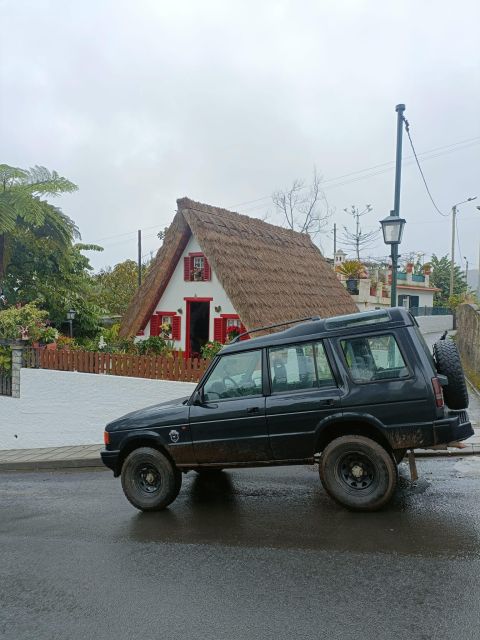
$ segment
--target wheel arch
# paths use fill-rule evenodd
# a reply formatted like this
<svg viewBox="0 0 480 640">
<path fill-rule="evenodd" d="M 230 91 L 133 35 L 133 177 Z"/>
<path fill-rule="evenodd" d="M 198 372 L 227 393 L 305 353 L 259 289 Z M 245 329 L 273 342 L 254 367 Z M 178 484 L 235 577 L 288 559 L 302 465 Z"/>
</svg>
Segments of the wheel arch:
<svg viewBox="0 0 480 640">
<path fill-rule="evenodd" d="M 141 447 L 150 447 L 162 452 L 171 462 L 175 467 L 175 462 L 172 457 L 167 448 L 157 433 L 141 432 L 143 433 L 133 434 L 124 440 L 121 446 L 114 473 L 114 477 L 118 477 L 121 473 L 123 464 L 127 456 L 134 450 Z"/>
<path fill-rule="evenodd" d="M 349 435 L 362 435 L 370 438 L 385 448 L 388 452 L 393 453 L 393 447 L 385 434 L 383 425 L 376 419 L 372 416 L 358 415 L 352 413 L 334 417 L 333 419 L 321 425 L 317 431 L 315 443 L 314 454 L 321 453 L 328 444 L 338 437 Z"/>
</svg>

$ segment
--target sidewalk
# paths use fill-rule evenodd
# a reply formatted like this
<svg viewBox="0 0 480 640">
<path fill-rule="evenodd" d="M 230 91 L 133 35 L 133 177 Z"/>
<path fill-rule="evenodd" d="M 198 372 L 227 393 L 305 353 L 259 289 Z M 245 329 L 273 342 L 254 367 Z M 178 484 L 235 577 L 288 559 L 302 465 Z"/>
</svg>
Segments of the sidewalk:
<svg viewBox="0 0 480 640">
<path fill-rule="evenodd" d="M 6 450 L 0 451 L 0 471 L 9 470 L 26 470 L 33 471 L 41 469 L 49 469 L 94 467 L 101 467 L 106 469 L 101 460 L 99 452 L 104 446 L 99 444 L 97 445 L 84 445 L 64 447 Z"/>
</svg>

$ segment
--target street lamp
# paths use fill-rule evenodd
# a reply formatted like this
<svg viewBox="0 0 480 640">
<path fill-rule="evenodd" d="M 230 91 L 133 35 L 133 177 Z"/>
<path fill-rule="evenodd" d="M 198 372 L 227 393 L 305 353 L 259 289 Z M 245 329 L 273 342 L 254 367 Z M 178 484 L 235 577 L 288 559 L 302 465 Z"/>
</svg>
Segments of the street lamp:
<svg viewBox="0 0 480 640">
<path fill-rule="evenodd" d="M 454 293 L 454 266 L 455 244 L 456 216 L 457 212 L 457 207 L 462 204 L 475 200 L 478 196 L 474 196 L 467 199 L 456 204 L 452 208 L 452 217 L 451 250 L 451 256 L 450 279 L 450 288 L 449 292 L 450 298 Z"/>
<path fill-rule="evenodd" d="M 384 239 L 384 243 L 391 246 L 392 273 L 391 292 L 391 307 L 397 306 L 397 297 L 396 293 L 397 283 L 398 246 L 402 242 L 403 231 L 406 220 L 396 215 L 394 211 L 390 211 L 390 215 L 381 220 L 382 230 Z"/>
<path fill-rule="evenodd" d="M 70 338 L 73 338 L 73 321 L 75 318 L 76 314 L 75 310 L 71 309 L 67 312 L 66 317 L 67 315 L 67 321 L 69 322 L 70 330 Z"/>
</svg>

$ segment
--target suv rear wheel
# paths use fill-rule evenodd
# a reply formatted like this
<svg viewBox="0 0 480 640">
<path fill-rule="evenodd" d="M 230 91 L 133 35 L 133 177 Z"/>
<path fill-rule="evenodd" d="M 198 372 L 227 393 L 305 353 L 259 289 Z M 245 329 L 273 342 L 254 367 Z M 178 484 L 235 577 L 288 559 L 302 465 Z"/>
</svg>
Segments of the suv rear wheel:
<svg viewBox="0 0 480 640">
<path fill-rule="evenodd" d="M 182 474 L 162 452 L 156 449 L 148 447 L 141 447 L 131 452 L 127 457 L 123 465 L 121 475 L 122 487 L 126 497 L 135 508 L 144 511 L 157 511 L 165 508 L 174 501 L 180 490 L 182 482 Z"/>
<path fill-rule="evenodd" d="M 350 435 L 337 438 L 328 444 L 320 456 L 319 470 L 321 482 L 328 494 L 341 505 L 355 511 L 374 511 L 383 507 L 391 498 L 396 488 L 398 477 L 396 464 L 392 456 L 380 444 L 369 438 L 357 435 Z"/>
</svg>

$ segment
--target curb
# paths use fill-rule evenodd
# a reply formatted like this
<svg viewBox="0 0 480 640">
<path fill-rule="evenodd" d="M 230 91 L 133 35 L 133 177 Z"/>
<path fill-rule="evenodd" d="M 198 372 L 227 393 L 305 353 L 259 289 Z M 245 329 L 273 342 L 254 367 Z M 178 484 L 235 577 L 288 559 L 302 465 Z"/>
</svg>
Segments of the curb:
<svg viewBox="0 0 480 640">
<path fill-rule="evenodd" d="M 106 468 L 101 459 L 102 458 L 87 458 L 56 460 L 44 460 L 0 462 L 0 471 L 28 471 L 65 469 L 88 468 Z"/>
<path fill-rule="evenodd" d="M 480 400 L 480 392 L 466 376 L 465 378 L 467 382 L 467 386 L 469 387 L 469 392 L 472 391 Z"/>
<path fill-rule="evenodd" d="M 476 456 L 480 456 L 480 445 L 472 445 L 464 449 L 452 450 L 433 450 L 429 451 L 425 450 L 414 450 L 415 457 L 418 458 L 441 457 L 446 458 L 455 457 Z"/>
</svg>

